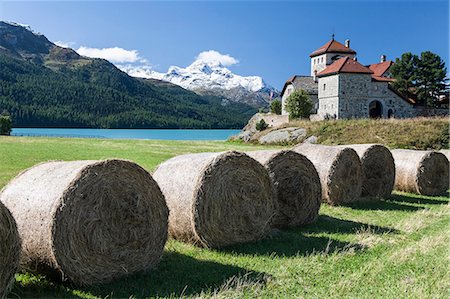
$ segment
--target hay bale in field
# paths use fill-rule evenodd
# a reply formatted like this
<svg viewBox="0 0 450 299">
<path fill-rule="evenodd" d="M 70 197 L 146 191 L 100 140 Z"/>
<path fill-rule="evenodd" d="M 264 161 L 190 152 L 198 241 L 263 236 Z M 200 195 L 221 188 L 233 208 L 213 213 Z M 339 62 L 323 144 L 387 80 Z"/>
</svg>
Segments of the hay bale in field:
<svg viewBox="0 0 450 299">
<path fill-rule="evenodd" d="M 362 179 L 362 169 L 360 160 L 356 152 L 350 148 L 346 148 L 303 143 L 298 145 L 293 148 L 294 151 L 304 155 L 313 163 L 319 175 L 321 182 L 323 200 L 332 205 L 337 205 L 356 201 L 361 197 Z"/>
<path fill-rule="evenodd" d="M 363 180 L 362 185 L 362 197 L 377 197 L 386 198 L 390 196 L 393 189 L 395 178 L 395 166 L 393 157 L 389 149 L 382 145 L 378 144 L 355 144 L 353 145 L 346 145 L 341 147 L 349 147 L 355 150 L 360 158 L 362 167 Z"/>
<path fill-rule="evenodd" d="M 0 202 L 0 298 L 5 298 L 10 288 L 14 282 L 14 277 L 19 269 L 19 261 L 21 246 L 19 235 L 15 221 L 8 209 Z"/>
<path fill-rule="evenodd" d="M 275 198 L 274 189 L 267 172 L 261 164 L 243 153 L 231 151 L 232 152 L 188 154 L 175 157 L 161 164 L 154 173 L 154 178 L 158 183 L 165 196 L 170 211 L 169 222 L 169 234 L 174 238 L 207 247 L 220 247 L 260 239 L 269 232 L 272 220 L 277 211 L 277 203 Z"/>
<path fill-rule="evenodd" d="M 273 184 L 275 188 L 279 209 L 272 226 L 280 228 L 304 225 L 314 222 L 317 219 L 322 199 L 320 180 L 319 176 L 313 164 L 305 156 L 289 150 L 276 151 L 268 150 L 247 152 L 248 155 L 262 164 L 268 171 Z"/>
<path fill-rule="evenodd" d="M 446 149 L 442 149 L 444 150 L 440 150 L 439 152 L 445 155 L 448 160 L 450 161 L 450 150 Z"/>
<path fill-rule="evenodd" d="M 81 285 L 104 283 L 131 273 L 150 269 L 159 262 L 167 237 L 168 210 L 163 196 L 158 186 L 149 173 L 135 163 L 121 160 L 98 161 L 47 162 L 28 169 L 11 181 L 0 194 L 0 199 L 10 210 L 17 222 L 20 235 L 23 242 L 21 265 L 26 270 L 49 275 Z"/>
<path fill-rule="evenodd" d="M 431 196 L 441 195 L 445 194 L 449 184 L 449 163 L 444 154 L 438 152 L 432 151 L 408 150 L 396 149 L 391 151 L 394 158 L 396 170 L 395 187 L 396 190 Z"/>
</svg>

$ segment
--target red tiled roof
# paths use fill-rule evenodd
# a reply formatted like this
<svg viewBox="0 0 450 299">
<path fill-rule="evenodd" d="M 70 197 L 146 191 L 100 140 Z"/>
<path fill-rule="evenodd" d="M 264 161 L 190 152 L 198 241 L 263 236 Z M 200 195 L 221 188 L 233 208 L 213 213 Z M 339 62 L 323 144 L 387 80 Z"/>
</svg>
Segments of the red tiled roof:
<svg viewBox="0 0 450 299">
<path fill-rule="evenodd" d="M 325 53 L 343 53 L 356 54 L 356 51 L 355 51 L 350 48 L 346 47 L 342 44 L 333 39 L 332 39 L 324 45 L 310 54 L 310 57 L 314 57 Z"/>
<path fill-rule="evenodd" d="M 344 57 L 337 60 L 322 71 L 317 75 L 318 77 L 340 73 L 354 73 L 369 74 L 373 74 L 373 71 L 372 71 L 355 60 L 352 59 L 348 57 Z"/>
<path fill-rule="evenodd" d="M 395 79 L 386 77 L 372 75 L 372 79 L 375 81 L 382 82 L 391 82 L 395 81 Z"/>
<path fill-rule="evenodd" d="M 385 72 L 392 66 L 393 62 L 394 61 L 387 61 L 383 62 L 369 65 L 369 69 L 373 71 L 374 75 L 374 76 L 381 77 L 382 77 Z"/>
</svg>

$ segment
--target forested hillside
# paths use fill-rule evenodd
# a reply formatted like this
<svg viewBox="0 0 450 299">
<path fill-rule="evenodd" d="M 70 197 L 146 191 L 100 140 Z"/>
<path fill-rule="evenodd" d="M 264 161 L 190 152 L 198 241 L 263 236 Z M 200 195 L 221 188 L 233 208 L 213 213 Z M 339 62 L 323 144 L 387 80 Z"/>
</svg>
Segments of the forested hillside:
<svg viewBox="0 0 450 299">
<path fill-rule="evenodd" d="M 153 80 L 137 79 L 129 76 L 105 60 L 88 58 L 80 56 L 73 50 L 59 47 L 51 43 L 42 35 L 37 35 L 22 27 L 0 22 L 0 39 L 4 39 L 0 42 L 0 112 L 6 110 L 12 115 L 15 127 L 83 127 L 106 128 L 241 128 L 256 110 L 244 104 L 232 103 L 223 104 L 221 98 L 201 96 L 169 83 L 160 83 Z"/>
</svg>

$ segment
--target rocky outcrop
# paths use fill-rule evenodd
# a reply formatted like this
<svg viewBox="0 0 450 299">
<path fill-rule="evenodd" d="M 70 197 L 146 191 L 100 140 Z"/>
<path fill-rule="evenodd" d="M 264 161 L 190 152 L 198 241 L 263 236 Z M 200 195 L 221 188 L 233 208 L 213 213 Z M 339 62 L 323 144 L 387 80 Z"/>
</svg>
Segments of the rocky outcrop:
<svg viewBox="0 0 450 299">
<path fill-rule="evenodd" d="M 303 141 L 307 134 L 306 130 L 302 128 L 294 127 L 285 128 L 272 131 L 258 139 L 259 143 L 264 144 L 290 143 L 297 143 Z"/>
<path fill-rule="evenodd" d="M 288 122 L 289 121 L 288 116 L 284 115 L 279 115 L 271 113 L 257 113 L 251 117 L 247 124 L 238 135 L 232 137 L 231 140 L 241 140 L 245 142 L 256 141 L 260 133 L 256 128 L 256 124 L 263 119 L 268 125 L 268 129 L 280 126 Z"/>
</svg>

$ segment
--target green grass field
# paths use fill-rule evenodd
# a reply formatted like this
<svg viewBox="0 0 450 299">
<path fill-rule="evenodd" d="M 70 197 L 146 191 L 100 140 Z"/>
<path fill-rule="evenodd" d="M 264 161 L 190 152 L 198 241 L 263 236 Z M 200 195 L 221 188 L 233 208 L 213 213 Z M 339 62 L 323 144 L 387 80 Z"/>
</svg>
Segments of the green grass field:
<svg viewBox="0 0 450 299">
<path fill-rule="evenodd" d="M 107 285 L 79 288 L 66 283 L 51 282 L 44 277 L 25 273 L 18 275 L 10 298 L 62 297 L 85 298 L 199 297 L 251 298 L 255 297 L 274 298 L 450 298 L 449 259 L 450 230 L 449 215 L 450 206 L 448 197 L 426 197 L 396 192 L 391 198 L 382 201 L 361 203 L 340 207 L 322 206 L 317 223 L 301 228 L 275 232 L 264 240 L 218 250 L 204 249 L 172 240 L 168 242 L 161 263 L 154 271 L 133 276 Z M 178 154 L 207 151 L 240 150 L 255 150 L 263 147 L 257 146 L 222 142 L 144 141 L 78 139 L 0 137 L 0 188 L 19 172 L 39 162 L 50 160 L 63 160 L 121 158 L 133 160 L 150 171 L 159 163 Z"/>
</svg>

